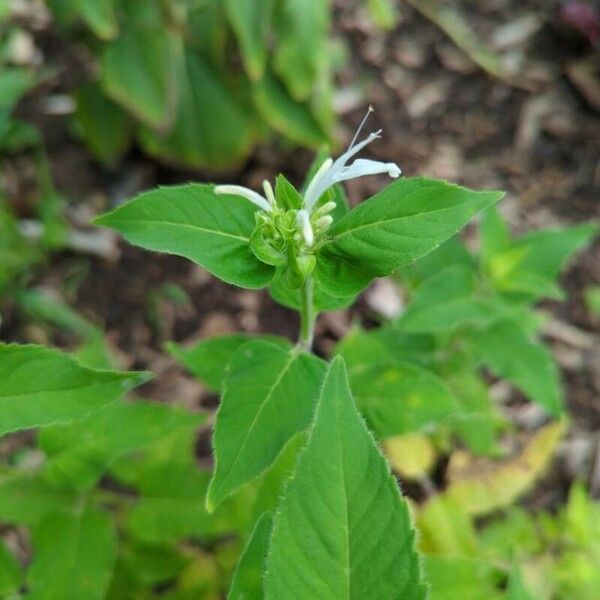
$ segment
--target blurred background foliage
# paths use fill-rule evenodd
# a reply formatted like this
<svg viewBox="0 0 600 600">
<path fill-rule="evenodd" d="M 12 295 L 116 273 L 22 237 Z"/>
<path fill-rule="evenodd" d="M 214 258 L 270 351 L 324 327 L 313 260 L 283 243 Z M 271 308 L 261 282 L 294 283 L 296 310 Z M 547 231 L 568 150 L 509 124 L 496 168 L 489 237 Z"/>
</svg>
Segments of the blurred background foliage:
<svg viewBox="0 0 600 600">
<path fill-rule="evenodd" d="M 59 0 L 0 0 L 0 334 L 5 340 L 59 345 L 92 367 L 148 368 L 160 374 L 134 402 L 118 404 L 94 420 L 2 438 L 0 449 L 0 598 L 20 598 L 26 581 L 36 598 L 55 598 L 42 575 L 52 571 L 60 581 L 96 581 L 96 597 L 114 600 L 222 598 L 256 516 L 271 506 L 303 440 L 295 440 L 272 469 L 209 517 L 202 503 L 210 475 L 209 418 L 227 355 L 197 341 L 241 329 L 246 337 L 265 331 L 294 336 L 295 322 L 267 296 L 230 290 L 178 261 L 120 248 L 112 235 L 88 227 L 91 216 L 156 183 L 219 178 L 254 186 L 281 170 L 299 184 L 316 148 L 348 138 L 370 101 L 387 136 L 373 152 L 400 163 L 405 171 L 510 191 L 498 214 L 491 210 L 475 229 L 362 296 L 357 307 L 322 316 L 316 346 L 322 356 L 340 351 L 354 368 L 353 388 L 412 504 L 434 600 L 509 598 L 513 600 L 597 600 L 600 527 L 599 376 L 600 253 L 592 219 L 598 218 L 600 110 L 599 16 L 592 2 L 387 0 Z M 405 420 L 398 388 L 374 373 L 383 359 L 389 372 L 415 375 L 411 392 L 422 407 Z M 349 187 L 351 204 L 369 196 L 381 181 Z M 374 386 L 389 399 L 387 412 L 369 406 L 368 393 Z M 197 377 L 190 377 L 162 348 L 171 339 L 170 352 Z M 294 304 L 273 286 L 271 295 L 286 306 Z M 106 558 L 85 571 L 96 550 Z"/>
</svg>

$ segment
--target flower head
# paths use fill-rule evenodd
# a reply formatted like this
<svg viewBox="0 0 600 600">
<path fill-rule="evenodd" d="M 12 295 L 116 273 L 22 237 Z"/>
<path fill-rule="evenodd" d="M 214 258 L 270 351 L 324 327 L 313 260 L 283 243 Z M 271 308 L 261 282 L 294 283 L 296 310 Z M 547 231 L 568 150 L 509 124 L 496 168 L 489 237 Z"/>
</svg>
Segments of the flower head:
<svg viewBox="0 0 600 600">
<path fill-rule="evenodd" d="M 396 178 L 401 174 L 401 170 L 397 164 L 392 162 L 384 162 L 367 159 L 355 159 L 351 164 L 347 162 L 372 141 L 381 137 L 381 129 L 371 133 L 362 141 L 356 142 L 373 108 L 369 106 L 367 113 L 358 128 L 347 150 L 335 160 L 328 158 L 324 161 L 309 183 L 303 197 L 303 206 L 297 216 L 297 223 L 302 229 L 304 240 L 312 239 L 307 228 L 312 225 L 306 217 L 310 216 L 322 195 L 331 187 L 340 182 L 368 175 L 387 173 L 391 178 Z M 214 190 L 216 194 L 231 194 L 240 196 L 245 198 L 267 213 L 271 213 L 277 205 L 271 184 L 266 179 L 263 183 L 265 197 L 246 187 L 234 185 L 217 185 Z M 307 215 L 300 214 L 303 210 Z M 323 206 L 330 206 L 330 202 Z"/>
<path fill-rule="evenodd" d="M 318 206 L 319 200 L 328 189 L 340 182 L 366 175 L 385 173 L 394 178 L 402 174 L 397 164 L 359 158 L 349 161 L 372 141 L 380 137 L 381 130 L 375 131 L 361 141 L 357 140 L 372 110 L 370 106 L 347 149 L 338 159 L 326 158 L 309 182 L 302 196 L 286 182 L 279 189 L 279 181 L 275 192 L 270 182 L 266 180 L 262 184 L 263 194 L 242 186 L 234 185 L 219 185 L 214 188 L 216 194 L 236 195 L 244 198 L 260 209 L 255 213 L 256 227 L 250 239 L 250 246 L 255 255 L 262 261 L 273 266 L 285 268 L 290 280 L 299 285 L 315 266 L 316 260 L 314 255 L 327 231 L 332 226 L 334 219 L 330 213 L 337 207 L 333 200 L 329 200 Z"/>
<path fill-rule="evenodd" d="M 396 178 L 401 174 L 401 170 L 396 163 L 387 163 L 366 159 L 356 159 L 348 166 L 348 161 L 370 143 L 381 136 L 381 129 L 372 133 L 365 139 L 357 144 L 356 141 L 373 108 L 370 106 L 355 134 L 346 152 L 334 161 L 329 158 L 323 163 L 308 185 L 304 197 L 304 207 L 310 214 L 324 192 L 337 183 L 367 175 L 386 173 L 391 177 Z"/>
</svg>

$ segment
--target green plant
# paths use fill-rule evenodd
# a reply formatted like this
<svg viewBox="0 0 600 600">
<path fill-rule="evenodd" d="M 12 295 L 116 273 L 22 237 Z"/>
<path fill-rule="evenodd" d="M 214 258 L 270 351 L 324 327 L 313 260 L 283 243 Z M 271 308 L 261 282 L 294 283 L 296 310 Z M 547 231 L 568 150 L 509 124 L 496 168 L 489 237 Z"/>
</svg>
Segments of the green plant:
<svg viewBox="0 0 600 600">
<path fill-rule="evenodd" d="M 491 400 L 484 376 L 486 372 L 507 380 L 530 400 L 539 404 L 549 416 L 557 417 L 564 411 L 564 402 L 558 369 L 551 354 L 540 340 L 539 331 L 546 319 L 543 313 L 535 310 L 536 303 L 544 298 L 563 299 L 563 293 L 557 282 L 559 272 L 571 256 L 589 242 L 598 232 L 597 224 L 584 224 L 562 229 L 539 230 L 512 240 L 504 222 L 495 208 L 489 208 L 483 215 L 479 229 L 479 250 L 471 252 L 456 236 L 422 259 L 398 271 L 394 276 L 411 298 L 399 318 L 368 331 L 356 328 L 339 343 L 335 351 L 344 356 L 349 368 L 352 388 L 372 428 L 382 436 L 400 435 L 409 431 L 434 427 L 438 435 L 457 434 L 475 453 L 492 454 L 497 452 L 495 432 L 506 426 Z M 401 394 L 397 384 L 387 382 L 392 372 L 408 386 L 411 372 L 415 383 Z M 405 394 L 413 393 L 413 411 L 404 411 Z M 427 390 L 423 383 L 424 376 L 435 386 L 437 402 L 431 402 L 433 389 Z M 384 365 L 392 369 L 387 376 Z"/>
<path fill-rule="evenodd" d="M 478 192 L 426 178 L 400 179 L 350 210 L 339 182 L 368 174 L 400 175 L 397 164 L 352 158 L 380 132 L 356 144 L 357 133 L 348 150 L 335 161 L 320 155 L 301 193 L 280 174 L 274 187 L 264 183 L 264 196 L 246 188 L 191 184 L 148 191 L 97 220 L 141 247 L 188 257 L 228 283 L 251 289 L 268 287 L 274 298 L 300 313 L 300 334 L 296 345 L 275 336 L 232 335 L 205 340 L 190 349 L 170 343 L 169 350 L 209 387 L 222 394 L 213 430 L 214 470 L 197 467 L 194 450 L 198 428 L 211 426 L 209 416 L 172 405 L 123 400 L 122 393 L 146 381 L 148 374 L 92 369 L 59 352 L 38 346 L 0 345 L 0 434 L 38 426 L 37 448 L 22 447 L 12 454 L 0 477 L 0 520 L 26 526 L 32 531 L 33 560 L 25 577 L 7 548 L 0 583 L 7 594 L 27 588 L 29 599 L 219 598 L 228 590 L 228 598 L 425 598 L 427 580 L 438 598 L 472 577 L 472 545 L 466 557 L 447 562 L 436 545 L 448 526 L 447 509 L 458 519 L 458 543 L 472 544 L 469 519 L 499 505 L 494 497 L 474 503 L 486 481 L 459 481 L 416 513 L 421 535 L 419 551 L 408 506 L 376 442 L 381 441 L 396 466 L 391 443 L 401 434 L 432 436 L 431 453 L 447 450 L 449 436 L 456 433 L 478 452 L 496 453 L 492 412 L 472 346 L 479 327 L 492 328 L 508 316 L 528 314 L 531 290 L 502 293 L 473 285 L 479 273 L 460 265 L 441 280 L 445 293 L 425 302 L 444 259 L 453 262 L 464 247 L 447 245 L 436 251 L 477 213 L 501 199 L 499 192 Z M 340 343 L 330 363 L 310 352 L 317 313 L 348 305 L 375 278 L 393 273 L 401 266 L 417 292 L 402 319 L 372 332 L 356 331 Z M 537 475 L 546 464 L 564 425 L 560 421 L 539 432 L 512 467 L 498 468 L 500 484 L 511 482 L 499 506 L 506 505 L 531 484 L 532 478 L 514 477 L 524 460 Z M 490 577 L 483 589 L 502 598 L 505 583 L 511 598 L 527 598 L 520 571 L 507 563 L 481 566 Z M 562 411 L 559 394 L 544 402 L 508 370 L 499 369 L 554 415 Z M 444 319 L 465 328 L 463 341 L 439 325 L 440 301 L 452 311 Z M 458 318 L 466 309 L 457 308 L 454 296 L 477 303 L 475 324 Z M 529 348 L 539 348 L 530 338 L 535 319 L 526 318 L 516 335 Z M 489 239 L 499 239 L 500 222 L 489 212 L 484 223 Z M 424 322 L 424 305 L 437 327 L 425 333 L 414 329 Z M 526 251 L 520 268 L 534 269 Z M 458 503 L 466 497 L 470 502 L 467 512 Z"/>
<path fill-rule="evenodd" d="M 300 4 L 292 0 L 126 0 L 49 0 L 48 4 L 55 19 L 71 38 L 82 41 L 93 56 L 97 76 L 76 90 L 77 120 L 81 133 L 98 159 L 113 166 L 135 137 L 145 151 L 166 161 L 190 167 L 230 167 L 246 157 L 256 143 L 272 129 L 294 143 L 314 147 L 329 139 L 334 119 L 331 107 L 332 88 L 329 32 L 330 10 L 328 0 L 306 0 Z"/>
</svg>

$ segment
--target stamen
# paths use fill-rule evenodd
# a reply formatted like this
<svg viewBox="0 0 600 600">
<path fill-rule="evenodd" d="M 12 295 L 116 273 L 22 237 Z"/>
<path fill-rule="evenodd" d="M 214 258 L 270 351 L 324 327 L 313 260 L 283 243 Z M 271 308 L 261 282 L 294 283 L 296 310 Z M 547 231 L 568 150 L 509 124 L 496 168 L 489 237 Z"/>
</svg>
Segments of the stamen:
<svg viewBox="0 0 600 600">
<path fill-rule="evenodd" d="M 375 111 L 372 105 L 369 105 L 367 111 L 355 133 L 349 145 L 348 149 L 351 149 L 363 128 L 371 113 Z"/>
<path fill-rule="evenodd" d="M 266 198 L 271 205 L 275 207 L 276 203 L 274 192 L 271 184 L 266 178 L 263 182 L 263 188 Z"/>
</svg>

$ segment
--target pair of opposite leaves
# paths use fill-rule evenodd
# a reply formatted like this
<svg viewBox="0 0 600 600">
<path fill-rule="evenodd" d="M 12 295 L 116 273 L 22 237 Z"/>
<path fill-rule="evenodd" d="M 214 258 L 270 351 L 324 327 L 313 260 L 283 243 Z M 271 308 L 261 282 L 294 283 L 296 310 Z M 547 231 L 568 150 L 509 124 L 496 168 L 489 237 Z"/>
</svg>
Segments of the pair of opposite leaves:
<svg viewBox="0 0 600 600">
<path fill-rule="evenodd" d="M 361 291 L 376 277 L 384 276 L 430 252 L 457 232 L 477 213 L 502 198 L 501 192 L 477 192 L 441 181 L 418 177 L 399 179 L 347 213 L 334 223 L 316 252 L 317 264 L 314 274 L 320 289 L 336 297 L 351 297 Z M 181 186 L 160 188 L 147 192 L 109 213 L 98 218 L 95 223 L 117 229 L 129 242 L 147 249 L 183 256 L 193 260 L 224 281 L 241 287 L 256 289 L 267 286 L 275 276 L 276 268 L 262 262 L 252 253 L 249 243 L 255 224 L 255 207 L 239 196 L 215 194 L 213 185 L 188 184 Z"/>
</svg>

